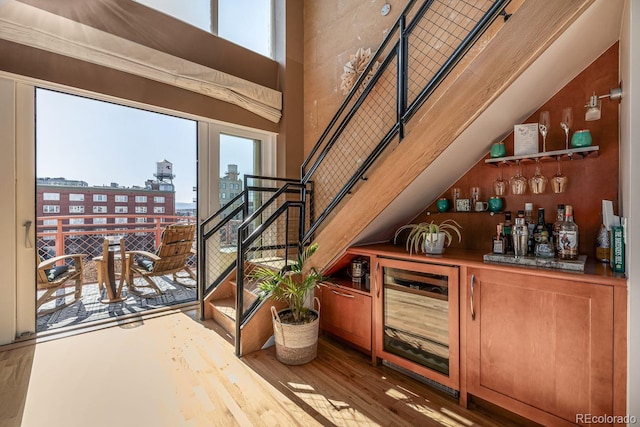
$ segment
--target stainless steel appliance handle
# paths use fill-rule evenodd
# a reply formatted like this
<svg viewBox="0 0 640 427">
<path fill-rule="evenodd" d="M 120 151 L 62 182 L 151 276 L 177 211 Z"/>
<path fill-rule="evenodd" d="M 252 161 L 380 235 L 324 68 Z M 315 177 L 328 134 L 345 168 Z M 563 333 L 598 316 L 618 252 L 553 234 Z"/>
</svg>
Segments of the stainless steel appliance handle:
<svg viewBox="0 0 640 427">
<path fill-rule="evenodd" d="M 379 299 L 380 294 L 380 290 L 378 284 L 378 278 L 379 262 L 376 262 L 376 265 L 374 275 L 374 283 L 376 291 L 376 297 L 378 297 Z"/>
<path fill-rule="evenodd" d="M 475 320 L 474 296 L 475 279 L 475 275 L 473 274 L 471 275 L 470 286 L 470 300 L 471 320 Z"/>
<path fill-rule="evenodd" d="M 354 298 L 355 297 L 354 295 L 342 293 L 332 289 L 331 292 L 339 296 L 350 298 Z"/>
</svg>

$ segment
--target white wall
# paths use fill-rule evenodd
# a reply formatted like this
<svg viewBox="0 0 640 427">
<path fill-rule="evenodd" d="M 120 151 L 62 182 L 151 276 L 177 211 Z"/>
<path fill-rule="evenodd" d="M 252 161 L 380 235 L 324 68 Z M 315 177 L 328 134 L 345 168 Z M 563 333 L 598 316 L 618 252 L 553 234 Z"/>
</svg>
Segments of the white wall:
<svg viewBox="0 0 640 427">
<path fill-rule="evenodd" d="M 16 329 L 16 261 L 15 250 L 16 234 L 14 226 L 15 222 L 15 105 L 15 85 L 13 81 L 0 78 L 0 150 L 1 154 L 0 159 L 0 193 L 3 201 L 0 205 L 0 224 L 4 224 L 0 230 L 0 270 L 2 274 L 0 281 L 0 344 L 5 344 L 14 341 Z"/>
<path fill-rule="evenodd" d="M 627 256 L 626 264 L 629 279 L 628 308 L 628 338 L 629 342 L 628 363 L 628 412 L 640 419 L 640 363 L 640 327 L 640 252 L 640 227 L 636 224 L 640 222 L 640 193 L 637 188 L 640 178 L 640 123 L 640 49 L 640 3 L 636 0 L 626 0 L 620 39 L 620 73 L 624 93 L 620 108 L 620 136 L 621 148 L 620 153 L 622 214 L 628 218 L 626 242 Z"/>
</svg>

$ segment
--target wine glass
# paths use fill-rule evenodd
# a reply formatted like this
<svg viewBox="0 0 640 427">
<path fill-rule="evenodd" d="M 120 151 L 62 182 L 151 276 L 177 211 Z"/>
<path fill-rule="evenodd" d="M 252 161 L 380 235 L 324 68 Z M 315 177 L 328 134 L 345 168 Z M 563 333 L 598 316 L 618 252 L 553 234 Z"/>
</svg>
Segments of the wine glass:
<svg viewBox="0 0 640 427">
<path fill-rule="evenodd" d="M 562 174 L 560 160 L 559 156 L 557 160 L 558 164 L 558 171 L 556 175 L 551 180 L 553 192 L 557 194 L 565 192 L 568 181 L 568 177 Z"/>
<path fill-rule="evenodd" d="M 521 166 L 519 160 L 517 160 L 517 168 L 516 175 L 510 178 L 511 192 L 514 195 L 521 195 L 525 193 L 527 185 L 527 180 L 522 174 Z"/>
<path fill-rule="evenodd" d="M 529 179 L 529 185 L 533 194 L 540 194 L 544 193 L 548 181 L 546 177 L 542 175 L 540 170 L 539 157 L 536 160 L 536 167 L 534 176 Z"/>
<path fill-rule="evenodd" d="M 563 108 L 562 115 L 561 127 L 565 133 L 565 149 L 568 150 L 569 133 L 573 123 L 573 111 L 571 107 Z"/>
<path fill-rule="evenodd" d="M 503 178 L 502 168 L 501 167 L 499 162 L 498 164 L 498 168 L 499 172 L 498 177 L 494 182 L 494 191 L 496 196 L 502 196 L 505 194 L 507 186 L 507 182 Z"/>
<path fill-rule="evenodd" d="M 550 115 L 549 111 L 541 111 L 539 119 L 539 130 L 543 138 L 543 152 L 546 152 L 546 139 L 548 132 L 550 128 Z"/>
</svg>

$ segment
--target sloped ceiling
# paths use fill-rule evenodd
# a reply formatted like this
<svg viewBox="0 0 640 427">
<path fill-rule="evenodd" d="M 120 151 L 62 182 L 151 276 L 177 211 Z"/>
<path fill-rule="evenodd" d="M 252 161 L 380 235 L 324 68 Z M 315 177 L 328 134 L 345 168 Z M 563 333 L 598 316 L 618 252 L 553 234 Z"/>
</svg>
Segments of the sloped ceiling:
<svg viewBox="0 0 640 427">
<path fill-rule="evenodd" d="M 261 85 L 128 39 L 18 1 L 5 1 L 0 3 L 0 38 L 13 42 L 122 71 L 198 93 L 236 105 L 275 123 L 279 123 L 282 113 L 282 95 L 280 91 Z"/>
<path fill-rule="evenodd" d="M 522 122 L 575 77 L 619 39 L 621 21 L 624 4 L 624 0 L 598 0 L 566 31 L 488 108 L 426 169 L 355 239 L 354 244 L 362 244 L 389 240 L 398 226 L 413 219 L 481 159 L 488 151 L 493 142 L 501 140 L 513 130 L 513 125 Z"/>
</svg>

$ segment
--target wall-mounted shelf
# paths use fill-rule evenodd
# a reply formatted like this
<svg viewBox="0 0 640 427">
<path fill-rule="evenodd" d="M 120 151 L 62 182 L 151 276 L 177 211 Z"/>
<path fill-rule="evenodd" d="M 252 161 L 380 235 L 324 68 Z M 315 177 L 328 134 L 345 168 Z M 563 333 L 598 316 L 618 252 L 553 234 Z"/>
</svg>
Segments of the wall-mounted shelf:
<svg viewBox="0 0 640 427">
<path fill-rule="evenodd" d="M 538 159 L 541 161 L 549 161 L 579 159 L 587 157 L 597 157 L 599 150 L 599 146 L 587 146 L 589 147 L 573 148 L 566 150 L 558 150 L 524 155 L 500 157 L 501 158 L 490 158 L 485 160 L 485 163 L 491 166 L 498 166 L 501 164 L 513 165 L 519 163 L 517 162 L 524 163 L 532 162 Z"/>
</svg>

